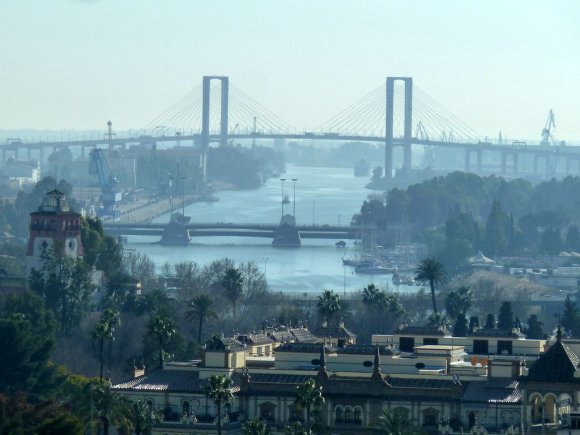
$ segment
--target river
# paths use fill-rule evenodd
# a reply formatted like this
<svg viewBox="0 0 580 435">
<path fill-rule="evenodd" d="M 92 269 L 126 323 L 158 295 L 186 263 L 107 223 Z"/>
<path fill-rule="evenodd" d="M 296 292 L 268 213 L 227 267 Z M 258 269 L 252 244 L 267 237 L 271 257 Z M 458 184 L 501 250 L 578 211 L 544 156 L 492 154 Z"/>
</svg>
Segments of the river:
<svg viewBox="0 0 580 435">
<path fill-rule="evenodd" d="M 345 253 L 345 249 L 336 248 L 333 240 L 304 239 L 301 248 L 272 248 L 270 239 L 259 238 L 217 237 L 194 238 L 191 244 L 184 246 L 164 246 L 152 243 L 150 237 L 130 237 L 126 247 L 148 255 L 159 267 L 166 262 L 172 264 L 182 261 L 193 261 L 201 265 L 226 257 L 233 259 L 236 263 L 254 261 L 265 273 L 270 287 L 275 291 L 313 293 L 318 293 L 325 289 L 333 289 L 338 292 L 359 290 L 371 282 L 401 292 L 414 291 L 419 287 L 392 286 L 392 275 L 358 275 L 349 267 L 344 267 L 341 260 Z M 371 192 L 363 186 L 368 182 L 368 178 L 354 178 L 352 169 L 338 168 L 304 167 L 287 165 L 285 192 L 292 201 L 294 192 L 292 178 L 297 179 L 295 193 L 296 216 L 298 225 L 308 224 L 323 225 L 349 224 L 353 214 L 359 212 L 362 203 Z M 282 212 L 282 182 L 277 179 L 271 179 L 258 189 L 245 191 L 223 191 L 218 193 L 219 201 L 212 203 L 195 203 L 185 208 L 185 214 L 191 217 L 191 222 L 255 223 L 270 224 L 279 222 Z M 292 213 L 294 204 L 284 205 L 284 214 Z M 169 214 L 158 218 L 155 222 L 168 222 Z"/>
</svg>

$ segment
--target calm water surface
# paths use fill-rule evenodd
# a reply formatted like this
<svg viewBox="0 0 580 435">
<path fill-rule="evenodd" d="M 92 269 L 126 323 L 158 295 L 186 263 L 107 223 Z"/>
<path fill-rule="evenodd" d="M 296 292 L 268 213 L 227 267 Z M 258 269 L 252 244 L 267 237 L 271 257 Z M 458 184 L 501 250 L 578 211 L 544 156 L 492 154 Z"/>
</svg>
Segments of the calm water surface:
<svg viewBox="0 0 580 435">
<path fill-rule="evenodd" d="M 182 261 L 193 261 L 201 265 L 226 257 L 233 259 L 236 263 L 254 261 L 265 272 L 270 287 L 275 291 L 319 293 L 324 289 L 349 292 L 359 290 L 369 283 L 386 286 L 395 291 L 414 291 L 419 287 L 392 286 L 391 275 L 356 275 L 352 268 L 345 268 L 341 261 L 346 249 L 335 248 L 334 240 L 305 239 L 301 248 L 293 249 L 272 248 L 270 239 L 262 238 L 216 237 L 194 238 L 191 244 L 186 246 L 164 246 L 152 243 L 149 237 L 130 237 L 128 247 L 148 255 L 159 266 L 166 262 L 172 264 Z M 336 168 L 302 167 L 289 165 L 283 177 L 289 179 L 296 178 L 296 216 L 298 225 L 349 224 L 353 214 L 359 212 L 362 203 L 371 192 L 364 187 L 368 178 L 354 178 L 352 169 Z M 212 203 L 197 203 L 186 207 L 185 212 L 193 222 L 255 223 L 270 224 L 279 222 L 282 212 L 282 182 L 274 178 L 258 189 L 249 191 L 226 191 L 218 193 L 219 201 Z M 293 195 L 293 182 L 285 181 L 285 190 L 292 201 Z M 284 214 L 292 213 L 294 204 L 284 205 Z M 168 222 L 169 214 L 158 218 L 155 222 Z"/>
</svg>

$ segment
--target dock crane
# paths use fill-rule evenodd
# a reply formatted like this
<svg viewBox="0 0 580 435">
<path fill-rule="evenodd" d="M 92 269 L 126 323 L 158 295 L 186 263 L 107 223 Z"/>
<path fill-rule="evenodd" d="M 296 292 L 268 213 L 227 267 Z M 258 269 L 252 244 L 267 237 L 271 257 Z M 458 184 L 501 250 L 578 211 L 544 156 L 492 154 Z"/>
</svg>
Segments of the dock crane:
<svg viewBox="0 0 580 435">
<path fill-rule="evenodd" d="M 548 158 L 548 171 L 551 177 L 555 175 L 559 157 L 560 146 L 565 146 L 567 142 L 563 141 L 558 141 L 551 130 L 556 128 L 554 111 L 550 108 L 548 115 L 546 123 L 542 131 L 542 139 L 539 145 L 545 146 L 549 146 L 553 147 L 554 152 L 554 156 Z"/>
<path fill-rule="evenodd" d="M 90 152 L 89 165 L 89 173 L 97 175 L 101 191 L 101 201 L 103 205 L 103 209 L 100 215 L 103 216 L 116 216 L 114 205 L 122 199 L 122 194 L 118 189 L 119 180 L 113 176 L 108 162 L 101 149 L 95 148 Z"/>
</svg>

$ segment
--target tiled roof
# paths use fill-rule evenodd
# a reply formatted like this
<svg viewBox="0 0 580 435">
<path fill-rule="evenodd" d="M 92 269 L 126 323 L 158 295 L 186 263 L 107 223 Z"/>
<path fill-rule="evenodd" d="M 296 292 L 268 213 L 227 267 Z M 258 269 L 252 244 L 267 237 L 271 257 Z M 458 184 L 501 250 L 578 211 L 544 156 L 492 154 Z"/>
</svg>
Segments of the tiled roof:
<svg viewBox="0 0 580 435">
<path fill-rule="evenodd" d="M 524 334 L 518 331 L 509 330 L 491 329 L 487 329 L 484 328 L 468 333 L 468 336 L 477 337 L 499 337 L 520 338 L 525 338 Z"/>
<path fill-rule="evenodd" d="M 241 335 L 237 337 L 239 341 L 243 343 L 247 343 L 251 345 L 258 345 L 269 344 L 273 342 L 272 338 L 267 335 L 263 333 L 259 333 L 257 334 L 253 334 Z"/>
<path fill-rule="evenodd" d="M 351 332 L 342 325 L 336 326 L 322 326 L 313 332 L 315 336 L 320 338 L 324 337 L 331 338 L 355 338 L 357 335 Z"/>
<path fill-rule="evenodd" d="M 469 382 L 462 398 L 463 402 L 492 403 L 519 403 L 521 400 L 521 391 L 518 382 L 512 379 L 491 379 L 487 381 L 479 381 Z"/>
<path fill-rule="evenodd" d="M 580 363 L 578 356 L 565 344 L 558 340 L 543 354 L 533 364 L 530 368 L 527 376 L 523 377 L 522 380 L 541 382 L 579 382 L 580 380 L 574 377 L 574 373 L 578 370 Z"/>
<path fill-rule="evenodd" d="M 207 379 L 199 380 L 199 372 L 186 370 L 156 369 L 154 371 L 119 384 L 113 386 L 114 389 L 127 391 L 184 392 L 190 393 L 199 392 L 203 392 L 207 383 Z M 237 373 L 232 376 L 234 383 L 234 392 L 239 391 L 240 377 Z"/>
<path fill-rule="evenodd" d="M 348 345 L 342 348 L 337 349 L 336 352 L 339 354 L 351 354 L 370 355 L 374 355 L 376 351 L 376 345 L 356 345 Z M 380 346 L 379 349 L 381 355 L 393 355 L 400 354 L 396 350 L 387 346 Z"/>
<path fill-rule="evenodd" d="M 212 338 L 206 342 L 206 351 L 215 351 L 222 352 L 226 350 L 226 346 L 230 351 L 238 351 L 244 349 L 244 345 L 239 341 L 233 338 L 227 337 L 222 337 L 216 340 Z"/>
<path fill-rule="evenodd" d="M 292 335 L 295 337 L 296 341 L 301 342 L 315 342 L 317 338 L 316 336 L 307 329 L 305 328 L 296 328 L 291 330 Z"/>
<path fill-rule="evenodd" d="M 291 331 L 287 330 L 280 330 L 278 331 L 274 331 L 270 332 L 270 336 L 276 341 L 280 343 L 291 341 L 295 340 L 295 338 Z"/>
<path fill-rule="evenodd" d="M 440 336 L 446 336 L 446 330 L 437 327 L 421 326 L 403 326 L 398 328 L 395 332 L 398 334 L 407 335 L 419 335 Z"/>
</svg>

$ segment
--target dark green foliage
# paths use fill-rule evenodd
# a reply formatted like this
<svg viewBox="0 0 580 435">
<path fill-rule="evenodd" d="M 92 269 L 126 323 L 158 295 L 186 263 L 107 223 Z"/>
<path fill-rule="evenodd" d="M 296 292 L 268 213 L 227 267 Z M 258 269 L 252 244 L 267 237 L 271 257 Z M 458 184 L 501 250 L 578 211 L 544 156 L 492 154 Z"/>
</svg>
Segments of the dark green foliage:
<svg viewBox="0 0 580 435">
<path fill-rule="evenodd" d="M 526 331 L 526 335 L 528 339 L 540 339 L 544 337 L 543 325 L 542 321 L 538 319 L 537 315 L 533 314 L 528 319 L 527 324 L 528 322 L 528 327 Z"/>
<path fill-rule="evenodd" d="M 466 317 L 464 313 L 460 313 L 457 317 L 454 325 L 453 334 L 456 337 L 463 337 L 467 336 L 468 330 L 468 326 Z"/>
<path fill-rule="evenodd" d="M 55 241 L 50 249 L 43 254 L 41 271 L 33 274 L 29 277 L 29 288 L 43 298 L 47 308 L 51 309 L 59 321 L 61 330 L 66 334 L 70 333 L 73 327 L 79 324 L 88 310 L 89 302 L 89 297 L 93 289 L 88 265 L 78 258 L 72 258 L 64 254 L 61 244 Z"/>
<path fill-rule="evenodd" d="M 0 355 L 2 355 L 2 364 L 0 364 L 0 392 L 12 393 L 18 391 L 24 391 L 34 394 L 42 394 L 51 390 L 62 380 L 58 372 L 57 367 L 50 363 L 49 359 L 54 349 L 56 324 L 52 312 L 45 309 L 42 300 L 37 296 L 31 293 L 26 293 L 20 297 L 10 296 L 2 306 L 0 321 Z"/>
<path fill-rule="evenodd" d="M 164 355 L 165 348 L 164 346 L 176 333 L 175 323 L 173 319 L 163 314 L 159 314 L 150 318 L 147 327 L 146 337 L 156 340 L 158 344 L 158 367 L 163 367 Z"/>
<path fill-rule="evenodd" d="M 209 319 L 218 319 L 217 307 L 214 304 L 213 300 L 207 295 L 202 294 L 195 297 L 190 301 L 188 309 L 186 312 L 185 317 L 189 320 L 198 323 L 197 328 L 197 339 L 198 343 L 202 343 L 202 330 L 205 322 Z"/>
<path fill-rule="evenodd" d="M 337 294 L 332 290 L 325 290 L 318 298 L 317 306 L 320 317 L 330 323 L 338 321 L 343 316 L 345 316 L 348 309 L 346 302 Z"/>
<path fill-rule="evenodd" d="M 79 419 L 72 415 L 68 414 L 60 414 L 56 416 L 46 419 L 36 427 L 36 433 L 39 435 L 52 435 L 56 434 L 63 435 L 84 435 L 84 424 Z"/>
<path fill-rule="evenodd" d="M 504 331 L 511 331 L 514 326 L 514 318 L 512 309 L 512 305 L 510 301 L 503 301 L 500 307 L 498 318 L 498 329 Z"/>
<path fill-rule="evenodd" d="M 471 316 L 469 320 L 469 330 L 470 332 L 475 330 L 475 329 L 480 327 L 479 317 L 477 316 Z"/>
<path fill-rule="evenodd" d="M 361 208 L 361 212 L 357 219 L 357 224 L 362 225 L 371 225 L 375 226 L 380 229 L 385 229 L 387 224 L 387 219 L 385 206 L 383 201 L 379 199 L 371 199 L 367 201 L 365 200 Z"/>
<path fill-rule="evenodd" d="M 258 419 L 253 419 L 244 422 L 242 426 L 242 431 L 243 435 L 270 435 L 271 431 L 265 423 Z"/>
<path fill-rule="evenodd" d="M 243 294 L 243 288 L 244 278 L 242 274 L 239 269 L 231 268 L 226 270 L 221 282 L 224 294 L 227 300 L 231 303 L 233 316 L 235 319 L 236 311 L 236 306 L 239 300 Z"/>
<path fill-rule="evenodd" d="M 580 251 L 580 231 L 577 225 L 570 225 L 567 232 L 566 236 L 566 240 L 564 246 L 566 250 L 571 251 Z"/>
<path fill-rule="evenodd" d="M 494 256 L 499 255 L 503 255 L 508 252 L 508 248 L 513 234 L 513 229 L 510 218 L 502 209 L 500 202 L 495 200 L 487 220 L 485 228 L 485 244 L 486 252 Z"/>
<path fill-rule="evenodd" d="M 490 313 L 491 314 L 488 314 L 486 318 L 486 322 L 484 328 L 487 329 L 494 329 L 496 326 L 496 320 L 494 314 Z"/>
<path fill-rule="evenodd" d="M 461 313 L 465 315 L 473 303 L 474 301 L 474 296 L 473 292 L 469 286 L 461 286 L 455 291 L 449 293 L 445 301 L 445 305 L 447 313 L 450 318 L 456 318 Z"/>
<path fill-rule="evenodd" d="M 562 315 L 561 322 L 564 329 L 572 334 L 572 336 L 577 337 L 580 335 L 580 314 L 578 311 L 576 303 L 571 300 L 569 295 L 568 295 L 564 304 L 564 311 Z"/>
<path fill-rule="evenodd" d="M 563 243 L 561 235 L 559 228 L 548 227 L 543 231 L 541 238 L 541 252 L 551 255 L 556 255 L 560 253 L 563 247 Z"/>
<path fill-rule="evenodd" d="M 267 179 L 275 173 L 279 173 L 283 172 L 284 168 L 283 158 L 281 154 L 271 148 L 267 149 L 263 147 L 254 147 L 254 149 L 249 149 L 238 146 L 223 146 L 209 149 L 208 164 L 208 172 L 211 179 L 223 181 L 244 189 L 257 188 L 262 184 L 262 181 Z"/>
</svg>

